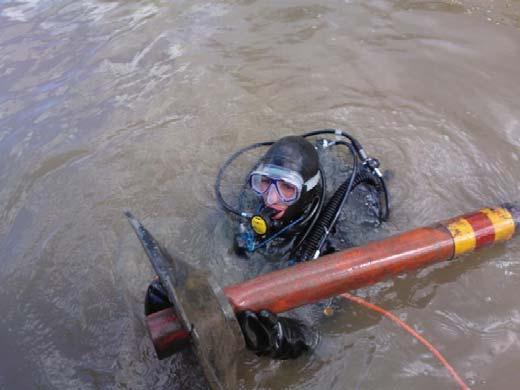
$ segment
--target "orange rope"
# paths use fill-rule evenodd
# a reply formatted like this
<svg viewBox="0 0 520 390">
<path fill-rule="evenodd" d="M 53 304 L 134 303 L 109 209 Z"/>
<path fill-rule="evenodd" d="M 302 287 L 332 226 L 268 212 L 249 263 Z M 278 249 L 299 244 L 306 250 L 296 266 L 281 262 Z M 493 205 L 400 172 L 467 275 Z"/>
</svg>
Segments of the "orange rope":
<svg viewBox="0 0 520 390">
<path fill-rule="evenodd" d="M 454 379 L 460 386 L 461 389 L 465 390 L 469 390 L 469 388 L 457 373 L 454 368 L 450 365 L 441 353 L 429 342 L 422 336 L 407 324 L 392 313 L 359 297 L 346 293 L 340 294 L 340 296 L 346 299 L 357 303 L 375 311 L 385 316 L 408 332 L 426 347 L 446 368 Z"/>
</svg>

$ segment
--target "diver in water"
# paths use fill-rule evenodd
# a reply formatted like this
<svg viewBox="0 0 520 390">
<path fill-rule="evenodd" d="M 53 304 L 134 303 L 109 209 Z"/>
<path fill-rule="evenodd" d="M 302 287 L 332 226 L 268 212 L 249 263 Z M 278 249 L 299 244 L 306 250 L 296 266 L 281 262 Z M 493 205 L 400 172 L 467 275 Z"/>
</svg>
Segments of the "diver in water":
<svg viewBox="0 0 520 390">
<path fill-rule="evenodd" d="M 371 207 L 379 223 L 388 219 L 388 197 L 385 183 L 377 159 L 369 157 L 359 142 L 347 133 L 331 129 L 310 132 L 300 136 L 286 136 L 275 142 L 264 142 L 251 145 L 239 150 L 229 157 L 220 170 L 216 180 L 215 190 L 218 201 L 224 209 L 239 220 L 239 231 L 235 238 L 235 249 L 238 254 L 247 255 L 273 247 L 277 259 L 287 258 L 289 264 L 310 260 L 333 250 L 329 245 L 329 237 L 339 216 L 355 188 L 362 185 L 373 200 Z M 241 155 L 253 149 L 269 146 L 268 150 L 248 174 L 245 187 L 239 197 L 239 207 L 234 207 L 225 200 L 221 193 L 221 183 L 225 170 Z M 346 180 L 340 183 L 326 201 L 326 176 L 320 158 L 324 155 L 324 151 L 337 146 L 346 147 L 352 156 L 352 165 L 337 161 L 334 163 L 348 166 Z M 333 140 L 323 138 L 311 143 L 308 138 L 333 134 L 337 138 Z M 248 204 L 242 200 L 252 193 L 253 195 Z"/>
<path fill-rule="evenodd" d="M 297 247 L 291 244 L 297 238 L 304 227 L 308 226 L 317 215 L 322 205 L 324 188 L 318 153 L 312 144 L 300 136 L 287 136 L 274 143 L 268 150 L 248 176 L 247 187 L 255 194 L 252 207 L 257 207 L 250 217 L 247 216 L 240 226 L 240 231 L 235 238 L 235 249 L 238 254 L 246 255 L 266 246 L 284 247 L 293 250 Z M 242 218 L 245 212 L 240 212 Z M 227 205 L 222 199 L 221 203 Z M 278 258 L 282 253 L 277 253 Z"/>
<path fill-rule="evenodd" d="M 263 251 L 275 252 L 278 259 L 287 261 L 288 265 L 313 259 L 334 250 L 329 243 L 329 237 L 340 214 L 353 190 L 362 183 L 375 200 L 375 212 L 379 221 L 388 219 L 388 197 L 385 183 L 377 160 L 369 157 L 356 139 L 342 131 L 328 129 L 315 131 L 299 136 L 287 136 L 275 142 L 257 143 L 244 148 L 231 155 L 220 170 L 216 182 L 216 196 L 222 207 L 240 221 L 234 244 L 237 254 L 244 256 Z M 278 316 L 266 310 L 258 312 L 247 311 L 237 314 L 247 347 L 259 355 L 264 355 L 279 359 L 296 358 L 311 347 L 315 338 L 313 333 L 301 322 L 295 319 Z M 248 194 L 252 194 L 248 212 L 242 203 L 236 208 L 225 201 L 221 193 L 221 182 L 225 169 L 242 154 L 252 149 L 269 146 L 268 150 L 249 173 L 240 199 L 246 198 Z M 340 184 L 325 205 L 326 189 L 326 179 L 317 149 L 326 149 L 334 146 L 342 146 L 349 149 L 353 162 L 347 179 Z M 147 315 L 170 306 L 166 293 L 158 281 L 154 281 L 148 288 L 145 303 L 145 311 Z M 307 138 L 334 134 L 336 140 L 320 139 L 313 145 Z"/>
</svg>

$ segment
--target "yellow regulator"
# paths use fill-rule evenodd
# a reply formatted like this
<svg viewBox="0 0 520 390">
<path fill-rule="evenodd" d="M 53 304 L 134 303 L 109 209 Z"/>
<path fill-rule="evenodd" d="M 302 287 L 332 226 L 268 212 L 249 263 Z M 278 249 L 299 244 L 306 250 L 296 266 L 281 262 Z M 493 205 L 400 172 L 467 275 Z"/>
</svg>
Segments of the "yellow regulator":
<svg viewBox="0 0 520 390">
<path fill-rule="evenodd" d="M 256 215 L 252 217 L 251 222 L 251 226 L 254 232 L 260 235 L 264 235 L 267 233 L 268 227 L 267 223 L 263 217 L 259 215 Z"/>
</svg>

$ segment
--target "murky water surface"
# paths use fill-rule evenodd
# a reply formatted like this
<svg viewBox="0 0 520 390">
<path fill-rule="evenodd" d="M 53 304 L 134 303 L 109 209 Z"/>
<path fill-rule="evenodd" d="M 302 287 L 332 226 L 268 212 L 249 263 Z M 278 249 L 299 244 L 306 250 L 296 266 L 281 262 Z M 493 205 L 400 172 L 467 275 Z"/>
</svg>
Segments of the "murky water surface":
<svg viewBox="0 0 520 390">
<path fill-rule="evenodd" d="M 212 188 L 218 165 L 238 146 L 327 126 L 349 130 L 395 175 L 390 183 L 393 212 L 390 222 L 369 236 L 384 236 L 486 206 L 520 199 L 520 3 L 516 0 L 412 1 L 404 0 L 267 2 L 75 1 L 22 0 L 0 2 L 0 389 L 202 388 L 189 353 L 164 361 L 156 360 L 143 324 L 142 295 L 153 273 L 121 212 L 129 207 L 167 246 L 177 248 L 191 263 L 210 269 L 223 286 L 263 271 L 262 265 L 245 263 L 230 252 L 231 226 L 216 204 Z M 448 264 L 433 267 L 357 292 L 402 317 L 438 346 L 472 388 L 510 389 L 519 386 L 520 314 L 518 299 L 520 280 L 519 239 Z M 329 319 L 310 309 L 303 314 L 319 328 L 322 342 L 312 354 L 296 361 L 277 362 L 248 355 L 239 366 L 242 388 L 343 389 L 435 389 L 456 387 L 444 368 L 422 347 L 390 322 L 363 308 L 340 302 L 335 315 Z"/>
</svg>

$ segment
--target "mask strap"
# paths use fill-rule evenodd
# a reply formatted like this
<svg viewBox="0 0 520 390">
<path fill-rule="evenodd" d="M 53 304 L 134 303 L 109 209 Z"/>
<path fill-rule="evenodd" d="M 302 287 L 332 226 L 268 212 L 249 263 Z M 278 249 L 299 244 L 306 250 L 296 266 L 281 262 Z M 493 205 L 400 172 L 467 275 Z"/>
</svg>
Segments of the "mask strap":
<svg viewBox="0 0 520 390">
<path fill-rule="evenodd" d="M 307 191 L 308 191 L 315 187 L 318 183 L 320 179 L 320 172 L 318 171 L 315 175 L 305 182 L 304 185 Z"/>
</svg>

